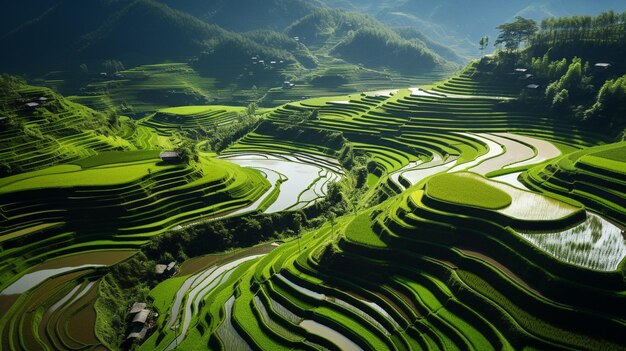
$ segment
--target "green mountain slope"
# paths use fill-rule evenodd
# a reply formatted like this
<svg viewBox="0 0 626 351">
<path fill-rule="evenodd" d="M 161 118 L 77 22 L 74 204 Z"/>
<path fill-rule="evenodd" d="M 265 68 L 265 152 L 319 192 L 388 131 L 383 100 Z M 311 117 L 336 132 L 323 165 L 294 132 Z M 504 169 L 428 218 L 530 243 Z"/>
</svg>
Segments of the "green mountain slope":
<svg viewBox="0 0 626 351">
<path fill-rule="evenodd" d="M 209 23 L 214 23 L 226 29 L 239 32 L 261 29 L 269 29 L 281 31 L 292 22 L 304 16 L 313 9 L 315 4 L 311 1 L 297 0 L 270 0 L 266 1 L 248 0 L 215 0 L 211 1 L 197 0 L 159 0 L 175 9 L 187 12 Z"/>
<path fill-rule="evenodd" d="M 10 33 L 0 40 L 0 46 L 12 48 L 1 60 L 6 70 L 30 72 L 75 65 L 93 60 L 101 60 L 113 58 L 131 63 L 154 63 L 169 59 L 181 59 L 197 53 L 203 48 L 203 42 L 212 38 L 225 35 L 224 31 L 184 13 L 173 10 L 162 4 L 149 0 L 127 1 L 115 1 L 101 0 L 89 2 L 66 0 L 58 3 L 43 15 Z"/>
<path fill-rule="evenodd" d="M 311 13 L 290 25 L 284 32 L 313 47 L 328 51 L 330 55 L 338 56 L 352 63 L 360 63 L 367 67 L 386 67 L 404 72 L 423 72 L 438 68 L 445 64 L 445 60 L 429 49 L 423 40 L 406 40 L 380 22 L 370 17 L 338 10 L 321 9 Z M 415 34 L 409 39 L 414 39 L 419 34 Z"/>
</svg>

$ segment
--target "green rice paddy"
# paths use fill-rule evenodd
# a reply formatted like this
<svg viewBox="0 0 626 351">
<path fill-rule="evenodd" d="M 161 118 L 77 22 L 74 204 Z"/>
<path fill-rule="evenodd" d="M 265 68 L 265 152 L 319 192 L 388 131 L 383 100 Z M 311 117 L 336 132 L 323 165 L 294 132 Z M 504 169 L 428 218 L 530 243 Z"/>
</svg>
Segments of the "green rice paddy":
<svg viewBox="0 0 626 351">
<path fill-rule="evenodd" d="M 511 196 L 506 192 L 485 183 L 463 173 L 453 173 L 449 174 L 444 174 L 436 176 L 429 180 L 426 189 L 427 194 L 432 197 L 440 200 L 470 206 L 474 206 L 489 209 L 501 209 L 511 204 L 512 200 Z"/>
</svg>

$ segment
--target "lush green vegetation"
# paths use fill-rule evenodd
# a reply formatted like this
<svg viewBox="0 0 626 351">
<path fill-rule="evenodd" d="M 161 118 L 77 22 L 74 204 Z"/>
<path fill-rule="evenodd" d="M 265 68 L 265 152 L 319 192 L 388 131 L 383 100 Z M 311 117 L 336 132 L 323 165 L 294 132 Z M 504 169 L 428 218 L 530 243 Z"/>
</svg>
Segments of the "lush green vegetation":
<svg viewBox="0 0 626 351">
<path fill-rule="evenodd" d="M 501 29 L 502 42 L 507 43 L 509 50 L 498 53 L 495 59 L 483 58 L 481 64 L 494 65 L 500 73 L 512 73 L 518 68 L 517 75 L 532 88 L 527 89 L 520 95 L 526 103 L 539 105 L 550 104 L 552 111 L 557 117 L 587 124 L 587 128 L 604 131 L 618 135 L 624 130 L 626 123 L 623 119 L 624 81 L 625 68 L 619 63 L 624 50 L 624 14 L 618 14 L 611 11 L 595 16 L 578 16 L 543 20 L 540 27 L 521 17 Z M 524 50 L 515 50 L 521 41 L 530 43 Z"/>
<path fill-rule="evenodd" d="M 393 32 L 389 31 L 382 31 L 364 28 L 359 30 L 338 45 L 334 50 L 347 60 L 355 63 L 362 62 L 365 66 L 382 67 L 393 67 L 405 73 L 417 73 L 430 71 L 442 62 L 433 52 L 415 42 L 404 40 Z M 378 47 L 380 51 L 372 51 L 372 47 Z"/>
<path fill-rule="evenodd" d="M 429 180 L 426 189 L 428 195 L 437 199 L 453 203 L 490 209 L 500 209 L 510 205 L 512 200 L 511 196 L 504 191 L 478 180 L 461 173 L 446 174 L 439 175 Z"/>
<path fill-rule="evenodd" d="M 142 150 L 138 151 L 130 151 L 126 152 L 112 151 L 99 153 L 99 154 L 82 159 L 73 163 L 84 169 L 118 163 L 126 163 L 139 161 L 143 161 L 151 159 L 158 159 L 159 155 L 159 152 L 155 150 Z"/>
<path fill-rule="evenodd" d="M 623 175 L 626 171 L 623 153 L 624 149 L 624 142 L 620 142 L 587 149 L 566 155 L 552 163 L 534 168 L 525 175 L 526 180 L 533 188 L 544 192 L 561 194 L 576 199 L 595 211 L 620 222 L 624 221 L 624 205 L 623 201 L 625 197 Z"/>
<path fill-rule="evenodd" d="M 373 45 L 401 61 L 404 56 L 441 64 L 417 31 L 387 29 L 373 18 L 276 0 L 270 6 L 283 6 L 283 34 L 268 30 L 232 34 L 202 21 L 234 13 L 232 2 L 170 2 L 179 9 L 198 12 L 199 20 L 154 1 L 95 2 L 101 12 L 88 16 L 93 34 L 67 38 L 91 52 L 119 38 L 119 26 L 145 12 L 152 22 L 166 21 L 164 43 L 190 30 L 180 54 L 204 53 L 186 63 L 163 63 L 139 66 L 119 58 L 100 58 L 105 76 L 83 77 L 90 88 L 69 99 L 50 89 L 33 86 L 18 78 L 3 75 L 0 84 L 0 132 L 3 160 L 0 184 L 0 331 L 1 349 L 274 349 L 478 350 L 571 349 L 623 350 L 625 287 L 626 249 L 623 238 L 626 161 L 621 137 L 624 90 L 623 67 L 598 72 L 590 59 L 573 51 L 541 52 L 542 36 L 586 21 L 550 20 L 536 34 L 533 22 L 521 17 L 501 26 L 498 40 L 507 49 L 474 62 L 444 81 L 412 88 L 411 78 L 386 89 L 355 93 L 356 83 L 369 75 L 379 85 L 380 72 L 365 68 L 357 49 Z M 574 42 L 598 41 L 607 23 L 616 27 L 624 18 L 611 14 L 588 20 L 588 31 L 574 35 Z M 54 19 L 70 5 L 64 2 L 1 40 L 14 40 Z M 360 57 L 340 59 L 332 55 L 349 47 Z M 605 48 L 619 45 L 620 32 L 613 28 Z M 144 302 L 149 312 L 130 313 L 133 302 Z M 161 275 L 155 265 L 172 263 L 176 268 Z M 282 83 L 288 77 L 302 79 L 303 87 Z M 530 90 L 529 82 L 540 82 L 546 91 Z M 134 43 L 135 28 L 120 48 Z M 55 86 L 55 72 L 41 82 Z M 392 62 L 392 69 L 403 69 L 404 62 Z M 379 56 L 370 65 L 386 66 Z M 237 98 L 238 107 L 221 104 Z M 147 331 L 135 340 L 130 332 Z M 199 33 L 212 39 L 198 43 Z"/>
<path fill-rule="evenodd" d="M 345 81 L 344 91 L 351 92 L 414 84 L 415 79 L 404 77 L 402 72 L 434 73 L 443 77 L 440 71 L 454 68 L 427 48 L 434 43 L 424 39 L 410 41 L 403 39 L 382 23 L 355 13 L 320 8 L 301 1 L 295 2 L 274 1 L 263 5 L 250 3 L 245 6 L 221 2 L 205 4 L 189 1 L 183 3 L 153 0 L 126 2 L 98 0 L 90 16 L 81 16 L 81 30 L 75 30 L 51 25 L 55 23 L 68 23 L 87 9 L 68 3 L 52 6 L 24 25 L 12 27 L 0 40 L 0 45 L 11 47 L 14 54 L 0 57 L 0 61 L 5 69 L 16 73 L 27 72 L 43 84 L 73 97 L 75 101 L 99 110 L 115 110 L 121 114 L 142 117 L 159 109 L 184 105 L 216 104 L 245 105 L 254 102 L 272 106 L 307 96 L 321 96 L 335 93 L 337 86 L 320 92 L 314 79 L 334 71 Z M 394 59 L 369 63 L 362 60 L 343 59 L 332 49 L 341 40 L 349 46 L 351 30 L 384 33 L 384 37 L 369 37 L 364 44 L 377 47 L 379 52 L 395 47 Z M 266 12 L 268 17 L 261 20 L 265 26 L 248 28 Z M 242 33 L 237 23 L 245 23 L 248 32 Z M 416 65 L 406 62 L 415 58 L 422 64 Z M 330 29 L 340 24 L 345 28 L 335 31 Z M 296 86 L 282 87 L 285 80 Z M 41 44 L 28 44 L 41 39 Z M 359 62 L 374 69 L 365 69 Z M 323 42 L 310 41 L 319 37 Z M 449 51 L 446 57 L 455 57 Z M 236 32 L 225 30 L 220 25 Z M 401 58 L 408 53 L 411 57 Z"/>
</svg>

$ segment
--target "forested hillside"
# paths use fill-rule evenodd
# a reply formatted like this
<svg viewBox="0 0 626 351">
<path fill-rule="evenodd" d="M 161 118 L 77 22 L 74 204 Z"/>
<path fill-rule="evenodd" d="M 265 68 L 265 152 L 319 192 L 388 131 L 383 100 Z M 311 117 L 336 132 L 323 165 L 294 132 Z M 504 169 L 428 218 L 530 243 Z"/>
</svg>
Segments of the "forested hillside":
<svg viewBox="0 0 626 351">
<path fill-rule="evenodd" d="M 148 0 L 132 1 L 117 1 L 99 0 L 90 2 L 65 0 L 56 4 L 43 14 L 17 28 L 0 39 L 0 46 L 13 48 L 0 58 L 4 69 L 16 72 L 40 72 L 52 69 L 60 69 L 76 68 L 83 63 L 101 62 L 106 59 L 115 59 L 124 61 L 128 66 L 143 63 L 156 63 L 168 59 L 183 59 L 202 50 L 206 41 L 227 35 L 225 31 L 213 25 L 210 25 L 182 12 L 175 11 L 155 1 Z M 42 63 L 42 57 L 47 58 Z"/>
<path fill-rule="evenodd" d="M 341 76 L 342 85 L 381 88 L 377 81 L 392 80 L 407 72 L 431 73 L 454 69 L 447 61 L 464 62 L 450 50 L 433 43 L 414 29 L 404 39 L 379 21 L 360 14 L 325 8 L 323 4 L 298 1 L 275 1 L 260 3 L 252 1 L 217 1 L 97 0 L 87 3 L 74 0 L 62 0 L 53 4 L 32 0 L 28 3 L 11 5 L 22 20 L 19 24 L 8 18 L 3 24 L 8 27 L 0 36 L 0 46 L 12 48 L 0 60 L 6 71 L 35 78 L 54 89 L 69 95 L 80 95 L 79 100 L 93 107 L 105 107 L 135 112 L 133 105 L 153 105 L 156 99 L 163 102 L 173 95 L 192 96 L 178 101 L 232 101 L 232 89 L 249 89 L 242 105 L 264 96 L 273 87 L 279 87 L 286 81 L 307 85 L 328 71 L 337 71 L 333 75 Z M 155 79 L 146 84 L 139 84 L 138 78 L 146 79 L 144 67 L 154 70 L 165 61 L 186 65 L 191 73 L 181 93 L 179 84 L 168 85 L 168 80 Z M 116 95 L 125 85 L 140 86 L 149 92 L 136 92 L 132 98 L 122 99 Z M 389 52 L 386 58 L 365 56 L 362 48 L 365 44 L 376 52 Z M 161 66 L 159 76 L 180 68 Z M 215 80 L 210 84 L 198 86 L 197 81 Z M 279 101 L 285 101 L 291 94 L 285 92 Z M 359 64 L 373 70 L 360 72 Z M 312 94 L 305 91 L 300 97 Z"/>
<path fill-rule="evenodd" d="M 288 25 L 307 14 L 319 4 L 314 1 L 296 0 L 269 0 L 265 1 L 249 0 L 215 0 L 211 1 L 195 0 L 159 0 L 172 8 L 187 12 L 209 23 L 214 23 L 228 30 L 240 32 L 262 29 L 269 29 L 280 32 Z"/>
<path fill-rule="evenodd" d="M 573 123 L 583 123 L 588 128 L 602 130 L 618 136 L 626 126 L 623 104 L 626 97 L 626 66 L 623 57 L 626 52 L 626 13 L 616 13 L 611 11 L 595 16 L 580 16 L 545 19 L 535 28 L 522 34 L 508 25 L 501 26 L 505 29 L 498 38 L 507 49 L 499 52 L 495 59 L 483 58 L 481 62 L 487 65 L 495 65 L 495 70 L 500 74 L 513 73 L 517 68 L 519 78 L 525 81 L 531 89 L 526 89 L 521 96 L 527 103 L 548 105 L 556 118 L 570 119 Z M 528 46 L 522 50 L 516 50 L 525 35 Z M 518 18 L 514 23 L 526 23 Z"/>
</svg>

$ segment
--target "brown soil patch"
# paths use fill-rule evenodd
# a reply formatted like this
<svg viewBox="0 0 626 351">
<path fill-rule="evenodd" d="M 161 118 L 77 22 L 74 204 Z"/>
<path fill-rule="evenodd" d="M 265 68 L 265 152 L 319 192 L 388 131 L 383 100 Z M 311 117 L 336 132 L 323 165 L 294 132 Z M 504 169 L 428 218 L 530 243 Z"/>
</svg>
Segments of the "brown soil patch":
<svg viewBox="0 0 626 351">
<path fill-rule="evenodd" d="M 397 312 L 410 324 L 413 322 L 412 318 L 394 301 L 384 294 L 376 292 L 375 294 L 379 297 L 386 301 L 386 303 L 390 306 Z"/>
<path fill-rule="evenodd" d="M 0 316 L 5 316 L 10 308 L 13 304 L 19 297 L 21 295 L 0 295 Z"/>
<path fill-rule="evenodd" d="M 269 253 L 276 248 L 269 243 L 258 245 L 251 248 L 230 252 L 229 253 L 213 254 L 193 258 L 186 261 L 181 265 L 178 275 L 186 275 L 195 273 L 214 265 L 221 265 L 241 258 L 249 256 Z"/>
<path fill-rule="evenodd" d="M 85 345 L 89 345 L 98 344 L 99 342 L 95 334 L 96 312 L 94 306 L 95 301 L 98 295 L 98 284 L 94 284 L 89 292 L 79 300 L 72 306 L 69 308 L 78 308 L 78 311 L 71 311 L 72 315 L 67 323 L 67 328 L 69 336 L 75 340 Z"/>
<path fill-rule="evenodd" d="M 395 289 L 388 285 L 383 286 L 383 288 L 388 291 L 392 293 L 405 303 L 406 305 L 410 307 L 413 312 L 419 317 L 422 317 L 423 315 L 418 307 L 412 299 L 407 295 L 400 291 Z M 411 318 L 403 312 L 402 313 L 406 316 L 407 322 L 408 320 L 411 324 L 413 322 L 412 318 Z M 400 312 L 403 309 L 399 309 Z"/>
<path fill-rule="evenodd" d="M 88 264 L 115 265 L 115 264 L 129 258 L 137 252 L 136 250 L 110 250 L 108 251 L 101 251 L 84 253 L 56 258 L 45 262 L 31 269 L 30 272 L 47 269 L 54 269 L 66 267 L 73 267 Z"/>
</svg>

